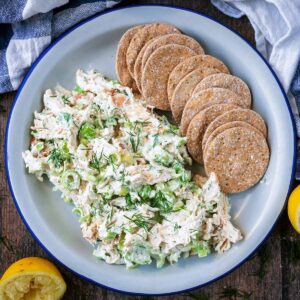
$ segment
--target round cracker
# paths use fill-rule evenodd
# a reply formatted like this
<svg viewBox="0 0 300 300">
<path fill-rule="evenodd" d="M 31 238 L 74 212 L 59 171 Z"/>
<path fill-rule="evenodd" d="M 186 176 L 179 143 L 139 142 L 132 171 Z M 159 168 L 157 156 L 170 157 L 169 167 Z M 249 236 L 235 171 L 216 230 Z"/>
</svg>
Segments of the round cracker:
<svg viewBox="0 0 300 300">
<path fill-rule="evenodd" d="M 174 91 L 179 82 L 189 73 L 196 69 L 201 67 L 205 67 L 209 68 L 216 69 L 223 73 L 230 73 L 226 65 L 220 60 L 212 56 L 208 55 L 198 55 L 188 59 L 180 64 L 171 72 L 168 83 L 168 95 L 169 99 L 171 99 Z"/>
<path fill-rule="evenodd" d="M 146 50 L 142 58 L 142 68 L 144 68 L 148 59 L 153 52 L 158 48 L 165 45 L 174 43 L 175 44 L 186 46 L 190 48 L 200 55 L 200 54 L 204 54 L 204 50 L 200 44 L 194 39 L 193 38 L 186 35 L 180 34 L 170 34 L 159 37 L 151 42 L 146 49 Z"/>
<path fill-rule="evenodd" d="M 187 102 L 183 111 L 182 117 L 180 125 L 180 130 L 183 135 L 186 135 L 187 130 L 190 122 L 196 114 L 211 105 L 216 104 L 226 103 L 233 104 L 239 106 L 242 100 L 240 98 L 237 94 L 229 90 L 221 88 L 212 88 L 201 91 Z"/>
<path fill-rule="evenodd" d="M 243 127 L 252 129 L 259 132 L 257 129 L 248 123 L 241 121 L 233 121 L 224 124 L 218 127 L 212 132 L 208 138 L 206 143 L 202 149 L 203 150 L 203 154 L 205 157 L 205 151 L 206 151 L 208 146 L 214 139 L 214 138 L 222 132 L 230 128 L 237 127 Z"/>
<path fill-rule="evenodd" d="M 182 116 L 182 113 L 186 104 L 191 97 L 195 88 L 202 79 L 209 75 L 214 73 L 219 72 L 219 70 L 210 68 L 203 67 L 194 70 L 188 74 L 180 81 L 175 89 L 172 97 L 170 103 L 172 113 L 175 123 L 179 124 Z"/>
<path fill-rule="evenodd" d="M 147 42 L 141 50 L 138 55 L 135 62 L 134 67 L 134 75 L 135 81 L 139 91 L 142 95 L 141 79 L 142 75 L 142 59 L 148 45 L 150 45 L 153 41 L 157 39 L 159 37 L 156 37 Z"/>
<path fill-rule="evenodd" d="M 235 193 L 244 191 L 257 183 L 263 176 L 267 168 L 269 160 L 269 149 L 265 138 L 259 131 L 243 127 L 234 127 L 224 131 L 217 136 L 208 147 L 204 157 L 205 170 L 207 174 L 214 173 L 216 174 L 223 192 L 228 193 Z"/>
<path fill-rule="evenodd" d="M 180 31 L 174 26 L 169 24 L 163 23 L 153 23 L 145 26 L 140 30 L 138 30 L 132 39 L 127 50 L 126 57 L 127 66 L 132 77 L 134 77 L 134 65 L 136 60 L 139 53 L 142 49 L 145 44 L 150 40 L 158 36 L 159 36 L 172 33 L 180 33 Z"/>
<path fill-rule="evenodd" d="M 142 71 L 145 66 L 146 62 L 152 53 L 157 49 L 162 46 L 170 44 L 176 44 L 186 46 L 193 50 L 198 54 L 204 54 L 204 50 L 197 41 L 190 37 L 182 34 L 169 34 L 158 37 L 153 39 L 146 43 L 140 52 L 136 60 L 134 67 L 134 77 L 141 92 L 141 81 Z"/>
<path fill-rule="evenodd" d="M 225 124 L 230 122 L 237 121 L 245 122 L 251 125 L 261 132 L 266 138 L 267 136 L 267 128 L 265 123 L 262 117 L 256 112 L 252 110 L 246 109 L 239 108 L 232 110 L 225 113 L 218 117 L 208 126 L 203 138 L 202 143 L 202 149 L 204 149 L 208 139 L 211 133 L 217 128 Z"/>
<path fill-rule="evenodd" d="M 188 127 L 187 134 L 187 147 L 190 154 L 195 161 L 199 163 L 203 163 L 202 140 L 205 132 L 210 123 L 216 118 L 222 114 L 230 110 L 238 108 L 236 105 L 230 104 L 216 104 L 209 107 L 198 113 L 191 121 Z"/>
<path fill-rule="evenodd" d="M 238 77 L 228 74 L 214 74 L 212 75 L 207 77 L 198 84 L 194 91 L 195 94 L 202 90 L 209 88 L 215 87 L 224 88 L 228 89 L 236 93 L 241 96 L 244 100 L 247 107 L 251 107 L 251 94 L 250 90 L 248 86 L 243 80 Z"/>
<path fill-rule="evenodd" d="M 126 58 L 127 49 L 128 49 L 130 43 L 133 37 L 137 32 L 137 31 L 141 29 L 145 26 L 144 25 L 141 25 L 131 28 L 124 33 L 119 42 L 116 54 L 115 68 L 118 79 L 121 83 L 122 85 L 130 87 L 134 92 L 138 91 L 136 86 L 135 81 L 131 75 L 127 67 Z"/>
<path fill-rule="evenodd" d="M 185 46 L 173 44 L 169 44 L 158 48 L 152 53 L 147 62 L 143 71 L 142 78 L 142 87 L 143 95 L 148 105 L 153 106 L 159 109 L 164 110 L 170 110 L 169 102 L 167 96 L 167 86 L 169 75 L 173 69 L 177 65 L 184 60 L 189 57 L 195 55 L 195 52 L 191 49 Z"/>
</svg>

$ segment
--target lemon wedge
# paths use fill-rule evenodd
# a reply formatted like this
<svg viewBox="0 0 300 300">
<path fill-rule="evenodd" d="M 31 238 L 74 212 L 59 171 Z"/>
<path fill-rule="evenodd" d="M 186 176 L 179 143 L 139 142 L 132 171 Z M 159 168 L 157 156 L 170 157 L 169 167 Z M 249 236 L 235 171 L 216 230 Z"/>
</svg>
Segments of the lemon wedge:
<svg viewBox="0 0 300 300">
<path fill-rule="evenodd" d="M 297 232 L 300 233 L 300 184 L 291 194 L 288 201 L 288 216 L 292 225 Z"/>
<path fill-rule="evenodd" d="M 66 290 L 66 284 L 59 270 L 52 263 L 45 259 L 36 257 L 29 257 L 17 261 L 10 266 L 3 275 L 0 281 L 0 300 L 7 300 L 56 300 L 61 299 Z"/>
</svg>

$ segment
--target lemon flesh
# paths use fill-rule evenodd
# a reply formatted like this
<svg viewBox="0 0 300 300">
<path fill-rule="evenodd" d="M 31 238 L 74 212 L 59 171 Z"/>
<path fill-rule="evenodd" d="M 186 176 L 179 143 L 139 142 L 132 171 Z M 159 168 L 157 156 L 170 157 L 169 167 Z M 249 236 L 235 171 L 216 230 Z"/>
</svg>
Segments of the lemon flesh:
<svg viewBox="0 0 300 300">
<path fill-rule="evenodd" d="M 10 266 L 4 274 L 0 282 L 0 300 L 56 300 L 61 299 L 64 294 L 66 289 L 66 285 L 58 269 L 51 263 L 46 260 L 38 258 L 27 258 L 19 261 Z"/>
</svg>

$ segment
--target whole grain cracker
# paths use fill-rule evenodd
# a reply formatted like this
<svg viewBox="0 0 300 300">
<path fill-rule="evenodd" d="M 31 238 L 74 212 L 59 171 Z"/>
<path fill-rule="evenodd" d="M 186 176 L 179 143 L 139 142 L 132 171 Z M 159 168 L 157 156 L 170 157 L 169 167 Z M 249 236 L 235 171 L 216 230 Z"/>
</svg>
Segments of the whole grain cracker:
<svg viewBox="0 0 300 300">
<path fill-rule="evenodd" d="M 214 140 L 214 138 L 222 132 L 230 128 L 237 127 L 243 127 L 252 129 L 259 132 L 256 128 L 249 124 L 249 123 L 241 121 L 233 121 L 224 124 L 216 128 L 209 136 L 206 143 L 202 149 L 203 150 L 203 154 L 205 157 L 205 152 L 210 143 Z"/>
<path fill-rule="evenodd" d="M 136 60 L 134 67 L 134 77 L 141 92 L 141 81 L 142 71 L 145 66 L 146 62 L 152 53 L 157 49 L 162 46 L 170 44 L 176 44 L 186 46 L 195 51 L 196 54 L 204 54 L 204 50 L 197 41 L 190 37 L 182 34 L 168 34 L 161 36 L 155 38 L 147 42 L 140 52 Z"/>
<path fill-rule="evenodd" d="M 186 104 L 191 97 L 195 88 L 202 79 L 205 77 L 220 71 L 219 70 L 205 67 L 200 68 L 196 69 L 185 76 L 178 84 L 173 93 L 170 103 L 171 109 L 175 123 L 179 124 L 181 119 L 182 113 Z"/>
<path fill-rule="evenodd" d="M 233 104 L 239 106 L 241 101 L 240 96 L 233 92 L 227 89 L 219 88 L 212 88 L 201 91 L 193 97 L 186 103 L 182 116 L 180 126 L 180 130 L 183 135 L 186 135 L 187 130 L 190 122 L 194 116 L 202 110 L 214 104 L 219 104 L 226 103 Z"/>
<path fill-rule="evenodd" d="M 157 36 L 146 43 L 139 53 L 136 59 L 134 66 L 134 76 L 137 87 L 141 94 L 142 94 L 141 80 L 142 74 L 142 59 L 148 45 L 149 45 L 155 40 L 159 38 Z"/>
<path fill-rule="evenodd" d="M 229 71 L 226 65 L 220 60 L 212 56 L 208 55 L 198 55 L 188 59 L 180 64 L 171 72 L 168 83 L 168 95 L 169 99 L 171 99 L 174 91 L 179 82 L 189 73 L 196 69 L 201 67 L 205 67 L 209 68 L 216 69 L 223 73 L 229 73 Z"/>
<path fill-rule="evenodd" d="M 162 36 L 157 38 L 157 39 L 152 41 L 148 47 L 147 47 L 142 59 L 142 68 L 144 68 L 147 61 L 151 54 L 158 48 L 165 45 L 174 43 L 175 44 L 186 46 L 190 48 L 200 55 L 200 54 L 204 54 L 204 50 L 202 47 L 196 40 L 189 36 L 181 34 L 169 34 Z"/>
<path fill-rule="evenodd" d="M 202 90 L 209 88 L 215 87 L 224 88 L 231 90 L 239 95 L 243 98 L 245 102 L 245 106 L 246 106 L 250 108 L 251 106 L 251 94 L 250 90 L 248 86 L 243 80 L 238 77 L 228 74 L 214 74 L 212 75 L 207 77 L 198 84 L 194 91 L 195 94 Z"/>
<path fill-rule="evenodd" d="M 208 175 L 212 173 L 216 174 L 223 192 L 228 193 L 236 193 L 244 191 L 256 184 L 263 176 L 267 168 L 269 160 L 269 149 L 265 138 L 259 131 L 243 127 L 235 127 L 226 130 L 219 134 L 208 146 L 204 159 L 205 170 Z"/>
<path fill-rule="evenodd" d="M 173 69 L 177 65 L 184 60 L 189 57 L 195 55 L 195 52 L 191 49 L 185 46 L 173 44 L 171 44 L 160 47 L 153 52 L 149 58 L 146 64 L 142 74 L 142 87 L 143 95 L 148 105 L 153 106 L 159 109 L 164 110 L 170 110 L 169 102 L 167 96 L 167 86 L 169 75 Z"/>
<path fill-rule="evenodd" d="M 191 121 L 188 127 L 187 134 L 187 147 L 190 154 L 195 161 L 199 163 L 203 163 L 202 140 L 205 132 L 210 123 L 216 118 L 222 114 L 230 110 L 238 108 L 232 104 L 215 104 L 217 105 L 212 105 L 198 113 Z"/>
<path fill-rule="evenodd" d="M 229 122 L 238 121 L 246 122 L 247 123 L 251 125 L 257 129 L 266 137 L 267 137 L 267 128 L 265 123 L 262 117 L 256 112 L 252 110 L 246 109 L 239 108 L 232 110 L 225 113 L 218 117 L 208 126 L 203 138 L 202 143 L 202 149 L 204 149 L 208 139 L 211 133 L 217 128 Z"/>
<path fill-rule="evenodd" d="M 126 56 L 127 50 L 132 39 L 135 34 L 138 30 L 142 29 L 145 25 L 141 25 L 131 28 L 124 33 L 119 42 L 116 54 L 115 67 L 116 72 L 118 79 L 121 83 L 122 85 L 130 87 L 135 92 L 139 91 L 138 90 L 135 81 L 131 75 L 127 67 L 126 58 Z"/>
<path fill-rule="evenodd" d="M 173 33 L 180 33 L 180 31 L 174 26 L 170 24 L 162 23 L 152 23 L 137 31 L 133 37 L 130 43 L 126 54 L 126 58 L 127 66 L 132 77 L 134 77 L 134 65 L 139 53 L 142 49 L 145 44 L 150 40 L 158 36 Z"/>
</svg>

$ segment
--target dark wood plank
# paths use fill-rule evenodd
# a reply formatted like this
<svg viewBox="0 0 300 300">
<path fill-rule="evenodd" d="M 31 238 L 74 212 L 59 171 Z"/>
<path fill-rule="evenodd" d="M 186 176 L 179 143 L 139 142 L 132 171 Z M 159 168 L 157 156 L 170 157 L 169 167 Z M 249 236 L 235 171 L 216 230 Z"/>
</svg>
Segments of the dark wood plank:
<svg viewBox="0 0 300 300">
<path fill-rule="evenodd" d="M 68 289 L 64 299 L 89 299 L 106 299 L 110 300 L 149 299 L 165 300 L 172 299 L 178 300 L 199 299 L 220 299 L 225 287 L 231 287 L 252 293 L 251 299 L 299 299 L 300 283 L 297 276 L 300 271 L 300 257 L 293 260 L 289 256 L 290 241 L 296 241 L 300 239 L 291 228 L 284 213 L 280 223 L 266 243 L 260 255 L 255 255 L 239 268 L 215 283 L 192 292 L 164 297 L 127 296 L 102 289 L 79 278 L 57 263 L 68 285 Z M 5 242 L 0 243 L 0 275 L 13 262 L 20 258 L 28 256 L 38 256 L 45 257 L 53 261 L 37 243 L 26 229 L 17 212 L 9 192 L 4 172 L 3 151 L 4 133 L 9 109 L 11 105 L 14 93 L 10 93 L 1 97 L 1 104 L 5 111 L 0 113 L 0 211 L 0 236 Z M 120 5 L 154 3 L 175 5 L 196 10 L 213 17 L 237 31 L 252 43 L 254 43 L 253 30 L 246 18 L 234 19 L 225 16 L 212 6 L 209 1 L 201 0 L 186 1 L 182 0 L 165 1 L 153 0 L 125 1 Z M 266 258 L 265 271 L 265 276 L 261 279 L 253 273 L 259 272 L 262 258 Z"/>
</svg>

